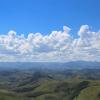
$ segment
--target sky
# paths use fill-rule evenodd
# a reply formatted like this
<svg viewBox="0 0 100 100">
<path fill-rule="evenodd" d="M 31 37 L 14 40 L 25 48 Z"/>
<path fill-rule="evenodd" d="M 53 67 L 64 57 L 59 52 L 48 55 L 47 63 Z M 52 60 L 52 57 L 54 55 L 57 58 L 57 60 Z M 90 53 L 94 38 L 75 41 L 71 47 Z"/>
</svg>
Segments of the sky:
<svg viewBox="0 0 100 100">
<path fill-rule="evenodd" d="M 69 61 L 80 60 L 99 61 L 100 57 L 100 45 L 99 47 L 100 41 L 100 0 L 0 0 L 0 61 L 63 61 Z"/>
<path fill-rule="evenodd" d="M 72 28 L 72 31 L 74 35 L 78 30 L 80 26 L 80 25 L 87 24 L 93 27 L 94 31 L 95 30 L 100 28 L 99 23 L 100 25 L 100 0 L 0 0 L 0 33 L 6 33 L 10 30 L 14 30 L 17 31 L 18 35 L 22 33 L 27 35 L 29 32 L 33 32 L 33 33 L 37 32 L 41 32 L 43 34 L 50 34 L 51 31 L 56 30 L 61 30 L 64 25 L 66 25 Z"/>
</svg>

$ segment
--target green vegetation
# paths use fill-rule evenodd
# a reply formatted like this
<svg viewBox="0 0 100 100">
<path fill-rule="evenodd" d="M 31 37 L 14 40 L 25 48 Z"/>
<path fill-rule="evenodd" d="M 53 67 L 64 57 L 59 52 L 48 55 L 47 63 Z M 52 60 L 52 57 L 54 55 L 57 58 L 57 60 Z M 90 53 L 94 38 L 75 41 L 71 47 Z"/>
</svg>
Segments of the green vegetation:
<svg viewBox="0 0 100 100">
<path fill-rule="evenodd" d="M 93 86 L 89 87 L 85 89 L 83 89 L 77 98 L 77 100 L 100 100 L 100 86 Z"/>
<path fill-rule="evenodd" d="M 52 71 L 54 70 L 36 70 L 32 69 L 22 70 L 13 70 L 15 69 L 7 71 L 2 71 L 0 74 L 0 100 L 100 100 L 100 73 L 99 75 L 100 70 L 93 69 L 89 70 L 88 69 L 76 70 L 78 69 L 65 70 L 59 71 L 61 70 Z"/>
</svg>

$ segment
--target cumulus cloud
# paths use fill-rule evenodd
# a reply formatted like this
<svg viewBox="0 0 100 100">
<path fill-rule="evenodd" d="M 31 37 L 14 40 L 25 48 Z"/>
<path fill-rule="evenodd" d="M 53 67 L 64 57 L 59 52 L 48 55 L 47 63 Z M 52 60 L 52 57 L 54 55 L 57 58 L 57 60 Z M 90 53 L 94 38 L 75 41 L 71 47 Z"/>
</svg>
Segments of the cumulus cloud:
<svg viewBox="0 0 100 100">
<path fill-rule="evenodd" d="M 24 36 L 24 34 L 18 35 L 17 34 L 14 30 L 10 31 L 5 35 L 0 35 L 0 61 L 67 61 L 65 62 L 70 61 L 82 60 L 89 61 L 100 61 L 100 31 L 95 32 L 91 31 L 91 28 L 87 25 L 82 25 L 77 33 L 77 35 L 80 37 L 76 38 L 73 38 L 72 34 L 71 36 L 70 33 L 71 29 L 69 27 L 65 26 L 63 26 L 63 31 L 52 31 L 51 34 L 45 35 L 40 34 L 42 33 L 29 33 L 27 37 Z"/>
</svg>

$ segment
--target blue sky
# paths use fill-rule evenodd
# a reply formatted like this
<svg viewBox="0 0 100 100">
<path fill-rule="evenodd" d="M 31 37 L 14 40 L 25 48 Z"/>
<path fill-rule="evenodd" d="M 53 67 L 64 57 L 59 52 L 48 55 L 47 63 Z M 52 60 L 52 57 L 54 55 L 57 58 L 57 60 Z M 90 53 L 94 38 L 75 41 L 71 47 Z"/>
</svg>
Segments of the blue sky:
<svg viewBox="0 0 100 100">
<path fill-rule="evenodd" d="M 0 34 L 6 33 L 10 30 L 14 30 L 19 34 L 23 33 L 23 34 L 27 35 L 29 32 L 33 32 L 33 33 L 37 32 L 41 32 L 43 34 L 49 34 L 51 31 L 56 30 L 62 30 L 62 27 L 65 25 L 69 26 L 72 30 L 71 35 L 72 33 L 75 37 L 77 31 L 78 31 L 80 26 L 86 24 L 87 24 L 93 27 L 93 30 L 96 30 L 100 28 L 100 0 L 0 0 Z"/>
<path fill-rule="evenodd" d="M 99 61 L 100 63 L 100 0 L 0 0 L 0 61 L 76 61 L 80 60 L 87 61 Z"/>
</svg>

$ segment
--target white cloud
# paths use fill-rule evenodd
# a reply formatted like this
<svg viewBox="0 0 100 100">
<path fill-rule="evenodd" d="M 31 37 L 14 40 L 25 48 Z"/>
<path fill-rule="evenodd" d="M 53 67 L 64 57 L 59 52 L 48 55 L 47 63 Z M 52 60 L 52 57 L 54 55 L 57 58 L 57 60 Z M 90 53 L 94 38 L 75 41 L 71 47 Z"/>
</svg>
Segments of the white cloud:
<svg viewBox="0 0 100 100">
<path fill-rule="evenodd" d="M 45 35 L 45 36 L 40 33 L 29 33 L 27 37 L 24 36 L 24 34 L 18 35 L 17 34 L 15 31 L 9 31 L 7 35 L 0 35 L 0 61 L 73 61 L 78 60 L 95 61 L 100 61 L 100 31 L 96 32 L 91 31 L 91 28 L 87 25 L 82 25 L 79 30 L 77 34 L 78 34 L 79 38 L 72 38 L 74 37 L 70 35 L 70 28 L 66 26 L 63 26 L 63 31 L 52 31 L 51 34 Z"/>
</svg>

